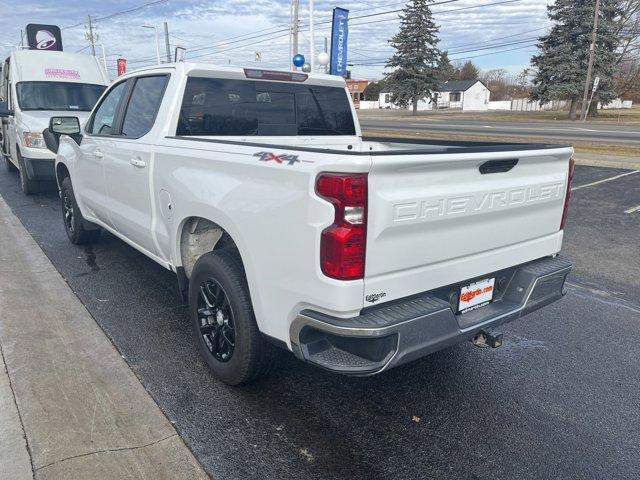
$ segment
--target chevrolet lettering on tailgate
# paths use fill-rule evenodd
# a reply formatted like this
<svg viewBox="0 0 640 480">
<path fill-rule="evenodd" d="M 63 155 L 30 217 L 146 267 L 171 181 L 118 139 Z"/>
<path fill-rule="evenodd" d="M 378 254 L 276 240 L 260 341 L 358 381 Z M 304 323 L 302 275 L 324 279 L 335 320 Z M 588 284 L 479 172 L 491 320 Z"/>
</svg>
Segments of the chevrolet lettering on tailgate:
<svg viewBox="0 0 640 480">
<path fill-rule="evenodd" d="M 564 194 L 563 189 L 564 183 L 549 183 L 516 188 L 508 190 L 456 197 L 427 199 L 394 205 L 394 222 L 400 222 L 412 220 L 431 220 L 453 215 L 471 214 L 485 212 L 562 198 Z"/>
</svg>

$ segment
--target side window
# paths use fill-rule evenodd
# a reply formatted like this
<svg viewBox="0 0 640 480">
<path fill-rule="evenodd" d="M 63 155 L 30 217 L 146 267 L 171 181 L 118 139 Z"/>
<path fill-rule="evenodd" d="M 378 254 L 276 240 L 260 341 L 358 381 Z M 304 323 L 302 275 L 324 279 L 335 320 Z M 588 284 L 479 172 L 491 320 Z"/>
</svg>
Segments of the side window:
<svg viewBox="0 0 640 480">
<path fill-rule="evenodd" d="M 125 87 L 128 82 L 124 81 L 112 88 L 112 89 L 103 100 L 95 113 L 91 124 L 88 129 L 88 132 L 92 134 L 103 135 L 111 135 L 114 124 L 115 116 L 118 105 L 121 98 L 126 89 Z"/>
<path fill-rule="evenodd" d="M 141 77 L 137 79 L 130 98 L 124 118 L 122 129 L 122 135 L 130 137 L 138 138 L 144 135 L 150 131 L 155 121 L 156 116 L 162 100 L 166 84 L 169 76 L 163 75 L 161 76 L 155 76 Z"/>
</svg>

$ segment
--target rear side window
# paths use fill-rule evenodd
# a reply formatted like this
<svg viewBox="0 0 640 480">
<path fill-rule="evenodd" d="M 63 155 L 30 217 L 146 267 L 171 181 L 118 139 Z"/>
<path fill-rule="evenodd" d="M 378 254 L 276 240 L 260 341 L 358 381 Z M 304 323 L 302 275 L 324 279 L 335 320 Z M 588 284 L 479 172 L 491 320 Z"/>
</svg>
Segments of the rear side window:
<svg viewBox="0 0 640 480">
<path fill-rule="evenodd" d="M 150 131 L 154 123 L 161 103 L 168 77 L 165 74 L 161 76 L 155 76 L 141 77 L 137 79 L 133 89 L 129 100 L 122 127 L 122 135 L 135 138 L 139 138 Z"/>
<path fill-rule="evenodd" d="M 343 88 L 275 82 L 190 77 L 187 82 L 176 135 L 187 136 L 191 135 L 208 136 L 249 136 L 253 135 L 272 136 L 303 135 L 355 135 L 355 128 L 347 93 Z"/>
</svg>

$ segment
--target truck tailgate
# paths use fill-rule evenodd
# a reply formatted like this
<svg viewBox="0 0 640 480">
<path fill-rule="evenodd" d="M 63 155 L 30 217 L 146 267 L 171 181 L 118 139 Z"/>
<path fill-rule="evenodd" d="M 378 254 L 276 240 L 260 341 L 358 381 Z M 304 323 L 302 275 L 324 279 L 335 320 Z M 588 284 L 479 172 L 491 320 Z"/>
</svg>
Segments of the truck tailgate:
<svg viewBox="0 0 640 480">
<path fill-rule="evenodd" d="M 372 166 L 369 176 L 369 204 L 364 296 L 366 306 L 378 301 L 387 301 L 476 278 L 558 252 L 562 241 L 561 221 L 568 180 L 568 166 L 572 153 L 571 147 L 549 149 L 525 150 L 510 152 L 479 152 L 435 154 L 407 154 L 387 152 L 383 155 L 372 155 Z"/>
</svg>

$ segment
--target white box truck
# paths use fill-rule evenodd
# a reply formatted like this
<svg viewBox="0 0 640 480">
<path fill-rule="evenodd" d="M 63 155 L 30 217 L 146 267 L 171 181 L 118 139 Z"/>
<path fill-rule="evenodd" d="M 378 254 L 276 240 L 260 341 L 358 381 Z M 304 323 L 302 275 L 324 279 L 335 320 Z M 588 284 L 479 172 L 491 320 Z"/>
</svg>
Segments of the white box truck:
<svg viewBox="0 0 640 480">
<path fill-rule="evenodd" d="M 82 120 L 86 119 L 94 105 L 109 83 L 107 74 L 97 58 L 87 55 L 55 51 L 16 50 L 3 62 L 0 83 L 0 109 L 9 114 L 2 117 L 1 134 L 1 153 L 8 171 L 19 171 L 22 189 L 26 195 L 38 192 L 41 182 L 55 180 L 54 166 L 55 153 L 48 149 L 43 138 L 43 131 L 48 128 L 50 117 L 71 114 Z"/>
</svg>

